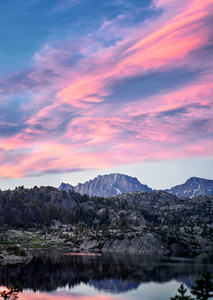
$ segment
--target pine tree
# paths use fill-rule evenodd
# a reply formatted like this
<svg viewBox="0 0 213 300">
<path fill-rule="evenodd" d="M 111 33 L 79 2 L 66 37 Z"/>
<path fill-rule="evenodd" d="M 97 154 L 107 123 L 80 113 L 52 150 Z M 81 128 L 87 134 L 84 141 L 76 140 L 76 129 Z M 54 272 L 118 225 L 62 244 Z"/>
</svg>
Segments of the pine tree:
<svg viewBox="0 0 213 300">
<path fill-rule="evenodd" d="M 7 290 L 2 291 L 0 295 L 4 300 L 14 300 L 18 298 L 18 293 L 23 290 L 20 287 L 20 283 L 18 282 L 16 282 L 14 286 L 11 286 L 7 288 Z"/>
<path fill-rule="evenodd" d="M 208 271 L 202 275 L 204 277 L 196 280 L 196 285 L 192 287 L 191 293 L 196 296 L 196 299 L 203 300 L 207 300 L 212 297 L 213 297 L 213 289 L 212 276 L 210 272 Z"/>
<path fill-rule="evenodd" d="M 178 291 L 180 294 L 181 295 L 176 295 L 176 296 L 171 298 L 171 300 L 191 300 L 193 299 L 189 296 L 186 296 L 185 294 L 187 290 L 188 289 L 185 289 L 183 284 L 181 284 L 180 289 L 179 287 Z"/>
</svg>

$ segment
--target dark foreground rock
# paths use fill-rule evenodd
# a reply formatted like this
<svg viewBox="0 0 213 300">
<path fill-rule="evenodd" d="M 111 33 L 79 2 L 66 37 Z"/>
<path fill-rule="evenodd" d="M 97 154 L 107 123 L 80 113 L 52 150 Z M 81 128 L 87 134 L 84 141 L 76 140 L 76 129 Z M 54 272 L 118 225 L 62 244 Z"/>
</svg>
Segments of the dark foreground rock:
<svg viewBox="0 0 213 300">
<path fill-rule="evenodd" d="M 0 251 L 0 265 L 4 265 L 3 266 L 7 265 L 24 264 L 28 264 L 33 258 L 33 256 L 29 251 L 21 249 L 17 246 L 15 245 L 4 248 L 1 248 Z"/>
</svg>

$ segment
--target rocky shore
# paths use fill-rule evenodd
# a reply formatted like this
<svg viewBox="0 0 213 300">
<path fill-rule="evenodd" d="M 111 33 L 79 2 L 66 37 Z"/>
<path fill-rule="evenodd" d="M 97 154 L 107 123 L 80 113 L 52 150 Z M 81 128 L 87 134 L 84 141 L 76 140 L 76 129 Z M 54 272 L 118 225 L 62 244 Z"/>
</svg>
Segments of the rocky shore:
<svg viewBox="0 0 213 300">
<path fill-rule="evenodd" d="M 115 238 L 111 238 L 107 239 L 103 237 L 99 239 L 83 238 L 83 240 L 78 247 L 71 247 L 71 251 L 101 252 L 106 253 L 129 253 L 136 254 L 134 253 L 141 254 L 151 254 L 166 255 L 170 252 L 166 247 L 166 245 L 162 242 L 160 237 L 151 233 L 147 233 L 140 237 L 135 237 L 131 239 L 125 238 L 121 239 Z"/>
<path fill-rule="evenodd" d="M 32 260 L 33 256 L 30 252 L 24 249 L 22 249 L 18 246 L 17 245 L 13 245 L 11 246 L 6 246 L 1 248 L 0 251 L 0 265 L 4 266 L 7 265 L 24 264 L 24 265 L 29 263 Z"/>
<path fill-rule="evenodd" d="M 113 234 L 107 236 L 103 234 L 98 237 L 98 238 L 82 236 L 77 243 L 73 243 L 70 247 L 71 251 L 88 252 L 118 253 L 146 254 L 168 255 L 183 256 L 196 256 L 200 254 L 210 254 L 213 252 L 212 241 L 210 237 L 203 237 L 194 235 L 186 234 L 180 235 L 172 232 L 168 232 L 165 234 L 144 230 L 133 233 L 120 234 L 116 236 Z"/>
</svg>

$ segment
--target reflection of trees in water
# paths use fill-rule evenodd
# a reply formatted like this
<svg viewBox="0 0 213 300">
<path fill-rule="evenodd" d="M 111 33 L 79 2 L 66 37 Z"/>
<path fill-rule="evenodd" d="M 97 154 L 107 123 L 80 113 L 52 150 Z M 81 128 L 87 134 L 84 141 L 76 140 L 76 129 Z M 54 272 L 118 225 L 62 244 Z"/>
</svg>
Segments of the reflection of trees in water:
<svg viewBox="0 0 213 300">
<path fill-rule="evenodd" d="M 207 269 L 213 271 L 212 260 L 208 259 L 200 258 L 184 260 L 175 260 L 171 258 L 166 258 L 151 256 L 123 255 L 124 254 L 114 255 L 90 256 L 68 256 L 53 254 L 46 255 L 40 256 L 36 256 L 30 264 L 23 267 L 6 269 L 0 269 L 0 284 L 8 286 L 14 284 L 18 279 L 23 289 L 28 289 L 44 291 L 52 291 L 60 287 L 64 287 L 67 285 L 71 288 L 83 282 L 91 285 L 100 290 L 104 289 L 113 292 L 122 292 L 137 288 L 141 283 L 152 281 L 162 283 L 174 279 L 184 282 L 189 286 Z"/>
</svg>

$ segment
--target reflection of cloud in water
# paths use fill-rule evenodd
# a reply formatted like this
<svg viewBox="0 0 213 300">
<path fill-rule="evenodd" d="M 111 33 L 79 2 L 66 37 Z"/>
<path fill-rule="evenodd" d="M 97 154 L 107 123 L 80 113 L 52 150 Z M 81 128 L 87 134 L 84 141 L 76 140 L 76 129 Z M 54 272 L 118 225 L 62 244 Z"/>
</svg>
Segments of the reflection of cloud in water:
<svg viewBox="0 0 213 300">
<path fill-rule="evenodd" d="M 176 292 L 180 285 L 180 282 L 173 280 L 169 282 L 164 284 L 159 284 L 151 282 L 152 283 L 141 284 L 137 290 L 123 294 L 118 295 L 118 294 L 114 295 L 99 293 L 92 288 L 88 286 L 83 284 L 76 287 L 72 291 L 65 291 L 61 290 L 50 294 L 44 293 L 35 293 L 35 294 L 30 291 L 25 291 L 22 295 L 20 300 L 80 300 L 165 300 L 169 299 L 174 296 Z"/>
<path fill-rule="evenodd" d="M 177 293 L 177 289 L 179 288 L 181 283 L 175 280 L 162 284 L 154 283 L 153 282 L 149 283 L 141 284 L 137 292 L 133 292 L 131 295 L 131 299 L 144 300 L 168 300 L 172 297 Z"/>
<path fill-rule="evenodd" d="M 24 291 L 21 295 L 20 300 L 112 300 L 117 299 L 112 296 L 108 295 L 99 295 L 101 294 L 93 295 L 87 295 L 68 293 L 60 291 L 61 292 L 47 293 L 35 293 L 31 291 Z"/>
<path fill-rule="evenodd" d="M 5 286 L 0 286 L 0 293 L 6 290 L 7 290 L 9 289 Z"/>
<path fill-rule="evenodd" d="M 63 253 L 63 255 L 72 256 L 100 256 L 103 254 L 99 253 L 81 253 L 75 252 L 77 253 Z"/>
</svg>

